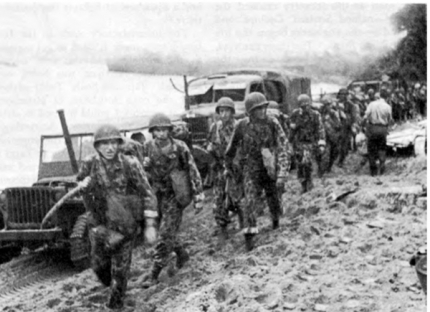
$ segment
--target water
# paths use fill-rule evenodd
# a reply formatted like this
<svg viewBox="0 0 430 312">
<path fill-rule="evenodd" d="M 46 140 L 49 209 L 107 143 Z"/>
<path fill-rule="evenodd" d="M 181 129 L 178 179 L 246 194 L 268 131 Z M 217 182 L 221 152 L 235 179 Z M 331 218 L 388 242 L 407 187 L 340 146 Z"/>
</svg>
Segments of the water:
<svg viewBox="0 0 430 312">
<path fill-rule="evenodd" d="M 0 113 L 1 119 L 0 128 L 1 132 L 0 141 L 0 189 L 15 186 L 29 186 L 36 181 L 39 160 L 40 138 L 42 134 L 61 133 L 61 127 L 57 113 L 57 109 L 64 109 L 68 124 L 89 123 L 100 120 L 107 119 L 111 120 L 120 117 L 146 115 L 161 111 L 170 114 L 176 114 L 182 112 L 184 108 L 183 94 L 173 89 L 169 80 L 171 77 L 179 88 L 183 86 L 183 78 L 179 76 L 157 76 L 117 73 L 109 72 L 105 65 L 62 65 L 46 63 L 34 63 L 16 67 L 9 67 L 0 65 Z M 325 84 L 311 86 L 316 93 L 322 88 L 329 91 L 335 87 Z"/>
</svg>

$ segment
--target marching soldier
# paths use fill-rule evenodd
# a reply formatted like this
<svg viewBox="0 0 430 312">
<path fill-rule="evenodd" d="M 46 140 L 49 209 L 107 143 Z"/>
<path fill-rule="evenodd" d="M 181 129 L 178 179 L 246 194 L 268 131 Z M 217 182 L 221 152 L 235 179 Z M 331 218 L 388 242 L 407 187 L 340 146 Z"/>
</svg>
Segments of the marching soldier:
<svg viewBox="0 0 430 312">
<path fill-rule="evenodd" d="M 127 276 L 130 267 L 133 247 L 139 221 L 146 219 L 145 236 L 149 242 L 155 242 L 155 227 L 157 214 L 156 207 L 156 199 L 149 184 L 142 166 L 135 157 L 125 155 L 119 150 L 123 139 L 118 129 L 110 125 L 100 126 L 94 134 L 94 146 L 97 152 L 84 161 L 77 176 L 78 180 L 84 188 L 84 201 L 91 214 L 90 228 L 91 254 L 91 260 L 92 268 L 102 283 L 111 288 L 110 298 L 107 306 L 114 309 L 122 307 L 127 285 Z"/>
<path fill-rule="evenodd" d="M 241 193 L 242 182 L 241 179 L 241 172 L 240 168 L 235 167 L 234 176 L 224 177 L 225 166 L 224 165 L 224 154 L 233 132 L 236 122 L 234 118 L 235 110 L 234 103 L 231 98 L 223 97 L 218 100 L 215 111 L 219 115 L 220 119 L 212 124 L 209 135 L 207 151 L 212 154 L 215 160 L 212 167 L 215 177 L 214 185 L 215 205 L 214 211 L 215 220 L 218 226 L 218 242 L 221 247 L 228 237 L 227 228 L 229 221 L 229 210 L 237 213 L 239 218 L 239 222 L 243 227 L 243 215 L 239 204 L 241 199 L 236 193 Z"/>
<path fill-rule="evenodd" d="M 288 141 L 279 123 L 275 118 L 267 117 L 266 112 L 268 102 L 263 94 L 258 92 L 252 92 L 245 99 L 245 106 L 248 117 L 241 119 L 235 128 L 232 137 L 225 153 L 226 161 L 226 174 L 232 174 L 233 170 L 233 160 L 239 147 L 244 160 L 243 170 L 245 193 L 245 199 L 244 216 L 245 226 L 243 231 L 245 238 L 245 243 L 247 251 L 253 250 L 254 246 L 255 235 L 258 234 L 256 215 L 259 197 L 264 189 L 266 198 L 271 213 L 273 230 L 278 228 L 281 211 L 277 189 L 286 182 L 290 163 L 290 155 L 288 155 Z"/>
<path fill-rule="evenodd" d="M 168 258 L 172 251 L 176 253 L 177 257 L 176 266 L 180 269 L 189 259 L 189 255 L 179 240 L 178 235 L 181 222 L 183 209 L 193 201 L 197 213 L 202 208 L 204 197 L 200 175 L 195 164 L 194 159 L 188 147 L 183 141 L 172 138 L 173 126 L 169 117 L 161 112 L 152 116 L 149 123 L 149 131 L 153 136 L 154 140 L 145 142 L 145 167 L 158 202 L 158 212 L 160 220 L 159 239 L 155 249 L 155 253 L 151 273 L 145 276 L 142 288 L 147 288 L 158 283 L 158 277 L 162 270 L 167 264 Z"/>
<path fill-rule="evenodd" d="M 316 111 L 312 110 L 310 97 L 305 94 L 301 94 L 298 98 L 298 100 L 300 107 L 294 110 L 291 116 L 290 122 L 291 132 L 291 140 L 295 154 L 298 167 L 297 174 L 302 187 L 302 193 L 309 191 L 312 187 L 312 178 L 311 174 L 312 170 L 312 156 L 316 159 L 318 166 L 318 172 L 321 177 L 322 171 L 321 157 L 326 145 L 324 127 L 322 122 L 320 113 Z"/>
<path fill-rule="evenodd" d="M 332 167 L 335 161 L 339 154 L 339 140 L 341 132 L 341 126 L 342 128 L 341 119 L 339 113 L 333 105 L 333 101 L 330 97 L 326 96 L 322 99 L 323 106 L 321 112 L 322 121 L 324 126 L 326 137 L 326 146 L 329 158 L 328 163 L 326 169 L 327 172 L 331 172 Z"/>
<path fill-rule="evenodd" d="M 339 167 L 343 167 L 344 162 L 350 148 L 353 137 L 358 131 L 358 126 L 360 118 L 359 109 L 357 105 L 351 102 L 348 98 L 348 91 L 343 88 L 339 90 L 338 97 L 338 107 L 342 109 L 344 118 L 342 120 L 343 125 L 340 138 L 340 148 Z"/>
</svg>

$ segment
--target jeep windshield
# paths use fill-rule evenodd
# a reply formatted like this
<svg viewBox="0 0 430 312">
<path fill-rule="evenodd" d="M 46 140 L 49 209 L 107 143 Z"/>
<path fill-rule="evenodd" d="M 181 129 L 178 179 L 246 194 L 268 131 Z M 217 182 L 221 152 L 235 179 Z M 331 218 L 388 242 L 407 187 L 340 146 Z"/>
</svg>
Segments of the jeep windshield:
<svg viewBox="0 0 430 312">
<path fill-rule="evenodd" d="M 65 162 L 70 161 L 64 137 L 58 137 L 48 138 L 44 137 L 42 143 L 42 149 L 41 153 L 42 159 L 42 163 Z M 86 136 L 75 136 L 71 138 L 75 156 L 78 161 L 85 159 L 85 157 L 93 153 L 94 153 L 93 142 L 93 135 L 88 135 Z"/>
</svg>

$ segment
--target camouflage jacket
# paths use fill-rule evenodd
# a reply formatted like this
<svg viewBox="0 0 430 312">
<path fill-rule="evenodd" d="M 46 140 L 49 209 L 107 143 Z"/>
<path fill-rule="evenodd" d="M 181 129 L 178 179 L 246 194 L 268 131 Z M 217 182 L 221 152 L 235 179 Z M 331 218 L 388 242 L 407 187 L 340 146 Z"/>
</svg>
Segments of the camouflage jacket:
<svg viewBox="0 0 430 312">
<path fill-rule="evenodd" d="M 323 140 L 325 141 L 325 132 L 322 120 L 320 113 L 311 109 L 305 111 L 300 108 L 294 110 L 292 114 L 290 119 L 291 129 L 291 141 L 294 147 L 295 148 L 302 143 L 318 144 L 318 141 Z"/>
<path fill-rule="evenodd" d="M 345 115 L 345 118 L 343 118 L 342 122 L 344 126 L 348 128 L 355 127 L 359 124 L 360 124 L 360 109 L 357 104 L 354 103 L 349 100 L 344 101 L 346 102 L 340 102 L 339 100 L 339 104 L 343 105 L 343 111 Z"/>
<path fill-rule="evenodd" d="M 225 124 L 220 120 L 214 122 L 211 126 L 208 138 L 208 150 L 215 158 L 218 163 L 222 163 L 224 159 L 224 155 L 229 142 L 232 136 L 237 121 L 233 119 L 230 123 Z"/>
<path fill-rule="evenodd" d="M 144 156 L 143 145 L 131 139 L 125 137 L 124 142 L 124 143 L 120 145 L 120 149 L 124 154 L 129 156 L 133 156 L 137 158 L 141 164 L 143 164 Z"/>
<path fill-rule="evenodd" d="M 325 129 L 326 139 L 332 141 L 330 142 L 335 142 L 339 139 L 340 133 L 342 126 L 341 119 L 339 113 L 339 112 L 332 108 L 328 108 L 324 107 L 321 111 L 321 116 L 324 128 Z"/>
<path fill-rule="evenodd" d="M 183 141 L 170 138 L 171 146 L 169 150 L 165 152 L 157 145 L 155 140 L 147 141 L 144 148 L 144 155 L 148 160 L 147 164 L 145 164 L 145 168 L 148 173 L 151 185 L 152 185 L 155 191 L 168 192 L 173 192 L 172 182 L 170 178 L 170 174 L 173 169 L 185 170 L 188 171 L 190 177 L 192 190 L 194 197 L 202 193 L 202 183 L 201 178 L 193 157 L 187 145 Z"/>
<path fill-rule="evenodd" d="M 150 185 L 143 167 L 135 157 L 125 155 L 120 152 L 114 160 L 107 166 L 98 153 L 88 156 L 82 163 L 76 180 L 80 181 L 89 176 L 91 177 L 91 182 L 84 195 L 84 199 L 88 205 L 88 209 L 93 213 L 93 217 L 99 222 L 103 223 L 104 217 L 104 205 L 107 194 L 128 195 L 137 195 L 143 204 L 145 217 L 157 217 L 157 203 L 156 198 Z"/>
<path fill-rule="evenodd" d="M 263 160 L 262 150 L 267 147 L 276 157 L 276 167 L 277 177 L 287 177 L 290 166 L 291 158 L 288 140 L 278 120 L 272 117 L 268 117 L 264 120 L 260 121 L 255 121 L 246 117 L 237 122 L 231 139 L 225 153 L 226 166 L 231 169 L 233 168 L 233 162 L 237 151 L 240 147 L 244 169 L 253 172 L 263 171 L 266 170 Z"/>
</svg>

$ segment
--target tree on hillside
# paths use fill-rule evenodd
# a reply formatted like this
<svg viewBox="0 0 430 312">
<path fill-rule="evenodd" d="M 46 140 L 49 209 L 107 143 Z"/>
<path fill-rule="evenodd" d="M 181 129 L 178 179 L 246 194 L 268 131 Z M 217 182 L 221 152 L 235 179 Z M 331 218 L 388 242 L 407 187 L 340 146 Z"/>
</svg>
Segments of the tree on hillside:
<svg viewBox="0 0 430 312">
<path fill-rule="evenodd" d="M 427 75 L 426 69 L 427 67 L 427 27 L 426 4 L 407 4 L 399 11 L 392 16 L 392 20 L 395 27 L 398 32 L 406 31 L 406 36 L 402 38 L 393 54 L 390 56 L 395 60 L 391 60 L 391 63 L 398 64 L 398 73 L 409 80 L 425 80 Z"/>
</svg>

